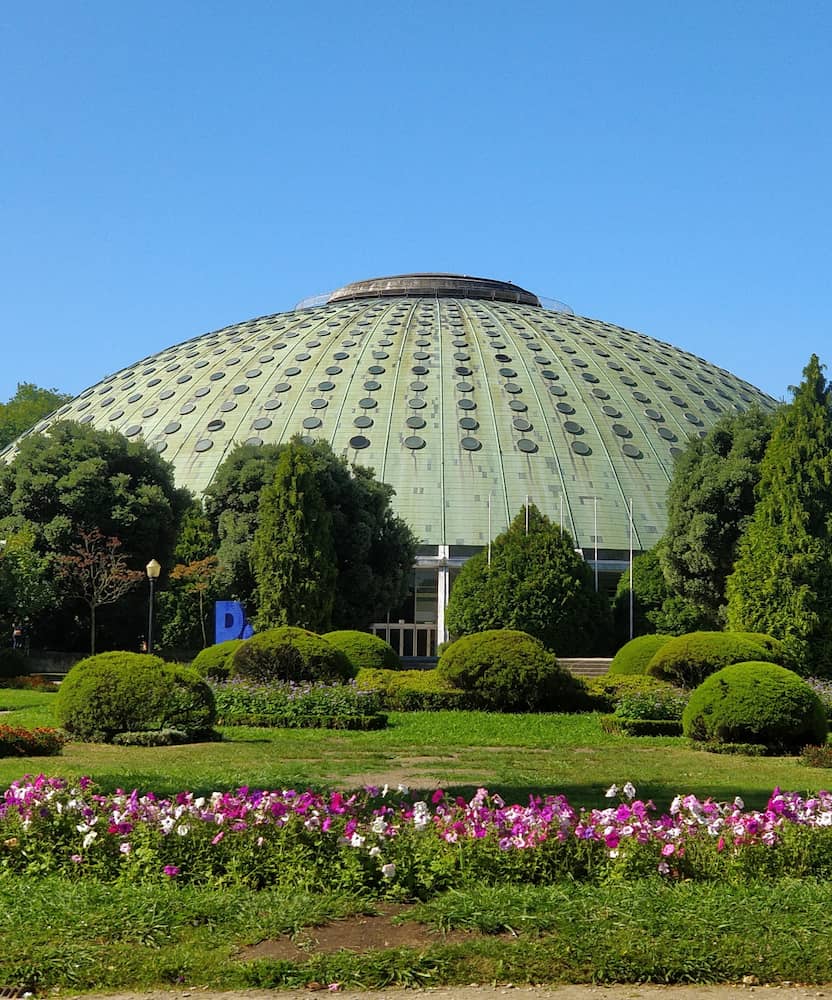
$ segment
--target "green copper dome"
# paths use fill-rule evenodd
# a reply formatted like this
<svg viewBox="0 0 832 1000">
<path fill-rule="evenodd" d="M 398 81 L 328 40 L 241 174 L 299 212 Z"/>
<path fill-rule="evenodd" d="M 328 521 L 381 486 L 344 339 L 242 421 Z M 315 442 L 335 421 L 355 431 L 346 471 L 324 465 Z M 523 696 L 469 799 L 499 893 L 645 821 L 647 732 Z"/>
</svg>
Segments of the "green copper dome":
<svg viewBox="0 0 832 1000">
<path fill-rule="evenodd" d="M 774 400 L 734 375 L 666 343 L 614 325 L 543 307 L 537 296 L 511 283 L 453 275 L 417 274 L 357 282 L 296 310 L 245 321 L 173 346 L 104 378 L 32 430 L 41 431 L 58 418 L 77 420 L 145 440 L 174 464 L 178 483 L 201 493 L 235 443 L 281 443 L 296 434 L 327 441 L 351 462 L 369 466 L 396 490 L 395 507 L 426 546 L 484 546 L 528 500 L 572 532 L 577 546 L 619 560 L 630 544 L 629 504 L 632 499 L 634 550 L 651 548 L 665 528 L 665 493 L 676 456 L 690 435 L 703 435 L 722 413 L 776 405 Z"/>
</svg>

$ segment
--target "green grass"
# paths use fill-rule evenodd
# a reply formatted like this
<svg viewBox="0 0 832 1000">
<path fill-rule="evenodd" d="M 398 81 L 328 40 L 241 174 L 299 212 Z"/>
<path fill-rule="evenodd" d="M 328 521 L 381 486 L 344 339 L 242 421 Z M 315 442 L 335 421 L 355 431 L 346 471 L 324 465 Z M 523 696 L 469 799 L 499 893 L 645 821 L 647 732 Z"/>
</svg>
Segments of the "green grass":
<svg viewBox="0 0 832 1000">
<path fill-rule="evenodd" d="M 43 772 L 69 777 L 90 774 L 103 789 L 136 788 L 167 794 L 186 788 L 202 793 L 246 784 L 253 787 L 357 787 L 369 781 L 397 783 L 404 775 L 415 788 L 443 787 L 464 794 L 482 785 L 510 800 L 525 801 L 530 792 L 565 793 L 574 805 L 600 806 L 607 785 L 632 780 L 640 794 L 664 808 L 678 791 L 727 798 L 740 794 L 749 806 L 762 807 L 774 786 L 811 792 L 830 783 L 829 771 L 801 766 L 795 758 L 754 758 L 712 754 L 689 748 L 680 737 L 636 738 L 602 732 L 597 715 L 505 715 L 480 712 L 391 713 L 389 729 L 375 732 L 225 728 L 223 742 L 161 748 L 121 747 L 73 742 L 56 758 L 7 758 L 0 760 L 0 787 L 25 774 Z M 0 704 L 14 710 L 0 717 L 9 724 L 28 726 L 56 725 L 51 711 L 52 695 L 26 691 L 0 691 Z"/>
</svg>

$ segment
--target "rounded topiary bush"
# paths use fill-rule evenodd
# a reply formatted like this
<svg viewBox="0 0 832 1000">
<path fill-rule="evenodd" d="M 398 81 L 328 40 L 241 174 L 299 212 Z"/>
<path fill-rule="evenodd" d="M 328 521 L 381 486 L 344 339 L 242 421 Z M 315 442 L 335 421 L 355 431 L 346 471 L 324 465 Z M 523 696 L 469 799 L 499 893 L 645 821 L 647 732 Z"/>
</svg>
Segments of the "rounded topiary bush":
<svg viewBox="0 0 832 1000">
<path fill-rule="evenodd" d="M 797 753 L 807 744 L 822 744 L 826 740 L 828 725 L 824 707 L 813 689 L 794 672 L 770 662 L 753 661 L 734 664 L 718 671 L 707 678 L 692 694 L 682 717 L 684 735 L 699 742 L 719 744 L 756 744 L 765 746 L 770 752 Z"/>
<path fill-rule="evenodd" d="M 148 732 L 175 728 L 195 739 L 209 730 L 215 719 L 213 693 L 195 671 L 178 665 L 169 665 L 156 656 L 123 651 L 100 654 L 86 658 L 73 666 L 63 681 L 55 698 L 55 713 L 62 727 L 78 740 L 110 742 L 116 735 L 127 732 Z"/>
<path fill-rule="evenodd" d="M 317 681 L 336 682 L 350 679 L 354 672 L 348 659 L 343 653 L 323 637 L 302 628 L 283 626 L 256 634 L 241 644 L 232 656 L 232 675 L 263 683 L 278 681 Z"/>
<path fill-rule="evenodd" d="M 237 649 L 247 640 L 239 639 L 232 639 L 202 649 L 191 662 L 191 666 L 200 676 L 218 680 L 226 680 L 230 674 L 232 658 Z"/>
<path fill-rule="evenodd" d="M 726 666 L 745 661 L 757 661 L 776 662 L 779 655 L 754 638 L 742 633 L 698 631 L 672 638 L 659 649 L 650 660 L 646 674 L 688 689 L 696 688 L 707 677 Z"/>
<path fill-rule="evenodd" d="M 645 674 L 652 658 L 673 636 L 662 634 L 648 634 L 633 638 L 618 650 L 611 663 L 608 673 L 615 675 L 632 675 Z"/>
<path fill-rule="evenodd" d="M 354 674 L 361 669 L 383 669 L 398 670 L 403 667 L 399 656 L 388 642 L 373 634 L 356 630 L 339 630 L 323 634 L 325 639 L 344 654 L 352 666 Z"/>
<path fill-rule="evenodd" d="M 545 648 L 542 643 L 525 632 L 499 628 L 461 637 L 444 651 L 437 666 L 438 674 L 456 688 L 472 693 L 483 707 L 500 711 L 574 711 L 585 707 L 588 697 L 585 684 L 559 664 L 554 654 Z"/>
</svg>

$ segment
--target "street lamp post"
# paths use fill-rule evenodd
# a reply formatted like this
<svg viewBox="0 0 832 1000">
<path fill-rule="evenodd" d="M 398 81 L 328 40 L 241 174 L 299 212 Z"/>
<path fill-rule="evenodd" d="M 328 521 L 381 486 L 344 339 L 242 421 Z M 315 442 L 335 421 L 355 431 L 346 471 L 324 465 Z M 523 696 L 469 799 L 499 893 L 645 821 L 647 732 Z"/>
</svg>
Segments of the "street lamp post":
<svg viewBox="0 0 832 1000">
<path fill-rule="evenodd" d="M 153 650 L 154 604 L 155 584 L 159 577 L 161 569 L 159 562 L 154 558 L 146 565 L 146 573 L 149 583 L 148 629 L 147 642 L 147 653 L 151 654 Z"/>
</svg>

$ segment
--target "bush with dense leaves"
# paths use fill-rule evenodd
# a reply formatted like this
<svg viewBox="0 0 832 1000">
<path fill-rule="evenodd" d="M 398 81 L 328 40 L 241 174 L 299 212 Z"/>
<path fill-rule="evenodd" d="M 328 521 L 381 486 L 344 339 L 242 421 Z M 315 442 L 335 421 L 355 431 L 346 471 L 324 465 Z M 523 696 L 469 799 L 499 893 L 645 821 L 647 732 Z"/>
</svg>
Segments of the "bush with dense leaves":
<svg viewBox="0 0 832 1000">
<path fill-rule="evenodd" d="M 180 665 L 167 664 L 159 658 L 145 654 L 120 651 L 95 655 L 80 661 L 71 669 L 62 683 L 55 699 L 55 713 L 63 728 L 72 736 L 80 740 L 95 742 L 111 742 L 118 733 L 179 729 L 196 740 L 209 732 L 215 721 L 215 706 L 212 691 L 194 670 Z"/>
<path fill-rule="evenodd" d="M 753 637 L 746 633 L 716 632 L 700 631 L 673 638 L 666 643 L 654 654 L 647 667 L 647 674 L 687 689 L 694 689 L 707 677 L 726 666 L 745 661 L 756 661 L 777 662 L 782 655 L 775 652 L 770 637 Z M 764 643 L 763 638 L 770 640 L 768 646 Z"/>
<path fill-rule="evenodd" d="M 438 674 L 454 686 L 474 694 L 484 708 L 501 711 L 577 711 L 587 708 L 588 698 L 585 684 L 558 663 L 555 655 L 529 634 L 509 629 L 493 629 L 460 638 L 444 651 L 438 663 Z"/>
<path fill-rule="evenodd" d="M 356 630 L 338 630 L 323 634 L 324 638 L 343 653 L 349 661 L 355 674 L 363 668 L 397 670 L 402 668 L 401 660 L 391 645 L 380 637 L 370 633 Z"/>
<path fill-rule="evenodd" d="M 230 675 L 232 658 L 237 649 L 247 640 L 239 639 L 232 639 L 202 649 L 191 662 L 191 666 L 201 677 L 219 680 L 227 679 Z"/>
<path fill-rule="evenodd" d="M 0 757 L 19 756 L 52 756 L 59 755 L 66 741 L 65 735 L 56 729 L 43 727 L 32 729 L 4 725 L 0 725 Z"/>
<path fill-rule="evenodd" d="M 243 642 L 233 655 L 231 675 L 260 683 L 320 681 L 329 682 L 350 680 L 354 672 L 347 657 L 323 637 L 304 629 L 288 626 L 283 626 L 256 634 Z"/>
<path fill-rule="evenodd" d="M 360 689 L 374 692 L 379 696 L 382 708 L 395 711 L 424 711 L 476 709 L 480 706 L 475 696 L 454 686 L 435 670 L 392 670 L 364 668 L 356 675 L 356 685 Z"/>
<path fill-rule="evenodd" d="M 239 679 L 213 686 L 219 722 L 224 725 L 237 725 L 292 728 L 317 728 L 367 730 L 385 728 L 388 718 L 380 712 L 380 699 L 378 691 L 360 689 L 356 683 L 276 683 L 260 684 Z"/>
<path fill-rule="evenodd" d="M 622 698 L 631 694 L 663 691 L 673 687 L 666 682 L 641 674 L 624 674 L 612 675 L 608 673 L 602 676 L 587 678 L 586 684 L 590 700 L 590 708 L 595 711 L 606 712 L 614 711 L 617 705 Z"/>
<path fill-rule="evenodd" d="M 615 655 L 610 665 L 608 673 L 612 675 L 644 675 L 652 658 L 673 636 L 662 634 L 646 634 L 634 638 L 621 647 Z"/>
<path fill-rule="evenodd" d="M 792 671 L 769 662 L 757 661 L 739 663 L 723 668 L 710 676 L 693 692 L 683 715 L 684 734 L 693 740 L 708 744 L 759 744 L 776 753 L 797 753 L 808 744 L 824 744 L 828 729 L 826 713 L 820 699 L 808 684 Z"/>
</svg>

